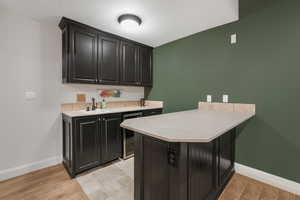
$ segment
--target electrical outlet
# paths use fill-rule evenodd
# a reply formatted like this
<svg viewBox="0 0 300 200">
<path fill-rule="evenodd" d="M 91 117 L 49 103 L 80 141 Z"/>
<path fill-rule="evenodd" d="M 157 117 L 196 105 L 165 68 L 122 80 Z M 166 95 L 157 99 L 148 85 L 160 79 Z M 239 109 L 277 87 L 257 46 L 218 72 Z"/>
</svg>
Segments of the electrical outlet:
<svg viewBox="0 0 300 200">
<path fill-rule="evenodd" d="M 211 103 L 212 101 L 212 96 L 211 95 L 207 95 L 207 102 Z"/>
<path fill-rule="evenodd" d="M 237 34 L 232 34 L 231 37 L 231 44 L 236 44 L 237 42 Z"/>
<path fill-rule="evenodd" d="M 223 103 L 228 103 L 228 100 L 229 96 L 227 95 L 223 95 Z"/>
</svg>

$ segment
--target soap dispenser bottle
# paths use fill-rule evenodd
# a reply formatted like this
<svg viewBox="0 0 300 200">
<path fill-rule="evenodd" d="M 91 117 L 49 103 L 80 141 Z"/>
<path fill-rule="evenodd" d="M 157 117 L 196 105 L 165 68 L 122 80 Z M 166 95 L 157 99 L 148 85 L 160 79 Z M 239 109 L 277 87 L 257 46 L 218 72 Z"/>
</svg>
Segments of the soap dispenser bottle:
<svg viewBox="0 0 300 200">
<path fill-rule="evenodd" d="M 106 107 L 106 102 L 104 98 L 102 101 L 102 109 L 105 109 Z"/>
</svg>

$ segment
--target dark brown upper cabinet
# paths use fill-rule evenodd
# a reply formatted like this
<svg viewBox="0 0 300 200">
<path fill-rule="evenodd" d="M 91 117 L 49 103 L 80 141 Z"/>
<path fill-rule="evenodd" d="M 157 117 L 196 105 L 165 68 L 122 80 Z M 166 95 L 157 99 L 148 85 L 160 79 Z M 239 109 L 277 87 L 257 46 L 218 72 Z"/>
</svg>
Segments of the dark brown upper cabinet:
<svg viewBox="0 0 300 200">
<path fill-rule="evenodd" d="M 70 57 L 71 55 L 70 65 L 72 66 L 70 69 L 70 82 L 87 83 L 96 83 L 97 81 L 97 34 L 94 30 L 79 27 L 75 26 L 70 26 L 70 48 L 71 52 Z"/>
<path fill-rule="evenodd" d="M 99 35 L 98 44 L 98 60 L 99 64 L 98 73 L 99 83 L 106 84 L 119 84 L 120 64 L 119 66 L 120 61 L 119 52 L 120 45 L 120 41 L 117 39 L 112 38 Z"/>
<path fill-rule="evenodd" d="M 119 36 L 102 31 L 81 23 L 63 17 L 59 25 L 62 31 L 62 67 L 63 83 L 80 83 L 97 84 L 120 85 L 144 86 L 151 87 L 152 85 L 152 54 L 153 48 L 127 39 Z"/>
<path fill-rule="evenodd" d="M 137 86 L 141 85 L 140 78 L 140 69 L 139 65 L 138 60 L 139 47 L 136 45 L 132 43 L 126 42 L 121 42 L 121 78 L 120 83 L 126 85 L 137 85 Z"/>
<path fill-rule="evenodd" d="M 140 47 L 139 50 L 139 58 L 140 76 L 140 80 L 143 86 L 152 86 L 153 82 L 152 61 L 152 50 L 148 48 L 142 47 Z"/>
</svg>

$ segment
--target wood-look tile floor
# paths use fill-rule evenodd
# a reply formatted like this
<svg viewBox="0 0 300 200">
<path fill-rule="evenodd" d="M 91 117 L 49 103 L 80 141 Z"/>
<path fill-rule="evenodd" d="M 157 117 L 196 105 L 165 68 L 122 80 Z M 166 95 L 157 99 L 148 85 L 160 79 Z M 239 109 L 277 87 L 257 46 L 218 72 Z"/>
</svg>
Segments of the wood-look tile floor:
<svg viewBox="0 0 300 200">
<path fill-rule="evenodd" d="M 222 194 L 219 199 L 220 200 L 300 200 L 300 197 L 285 191 L 279 189 L 274 187 L 260 182 L 238 174 L 235 174 L 232 178 Z"/>
<path fill-rule="evenodd" d="M 48 168 L 27 174 L 19 177 L 2 182 L 0 182 L 0 200 L 89 200 L 76 180 L 70 178 L 62 165 L 56 165 Z M 254 180 L 237 174 L 235 174 L 224 191 L 219 200 L 300 200 L 300 197 L 273 187 Z"/>
<path fill-rule="evenodd" d="M 0 182 L 0 200 L 89 200 L 83 191 L 76 179 L 71 179 L 62 165 L 58 165 L 51 167 L 37 171 L 21 176 L 2 182 Z"/>
</svg>

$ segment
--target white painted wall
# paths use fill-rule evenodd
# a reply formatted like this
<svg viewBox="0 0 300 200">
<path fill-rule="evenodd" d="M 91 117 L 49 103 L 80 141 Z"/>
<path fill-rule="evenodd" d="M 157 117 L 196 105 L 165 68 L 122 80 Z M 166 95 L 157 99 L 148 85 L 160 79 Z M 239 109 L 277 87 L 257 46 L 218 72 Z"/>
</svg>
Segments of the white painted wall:
<svg viewBox="0 0 300 200">
<path fill-rule="evenodd" d="M 61 84 L 61 34 L 59 29 L 56 24 L 43 24 L 16 14 L 0 11 L 0 18 L 0 113 L 0 181 L 4 179 L 52 164 L 60 161 L 62 148 L 61 131 L 60 104 L 75 100 L 75 95 L 77 91 L 90 93 L 102 86 L 68 85 Z M 121 87 L 124 95 L 121 100 L 131 99 L 132 100 L 138 99 L 144 95 L 142 88 Z M 29 101 L 25 99 L 25 91 L 34 91 L 37 95 L 36 99 Z"/>
</svg>

